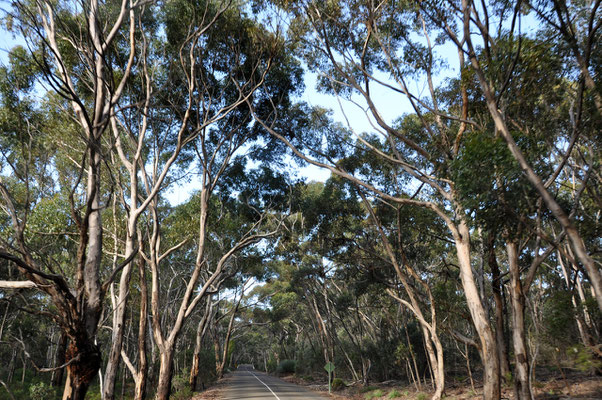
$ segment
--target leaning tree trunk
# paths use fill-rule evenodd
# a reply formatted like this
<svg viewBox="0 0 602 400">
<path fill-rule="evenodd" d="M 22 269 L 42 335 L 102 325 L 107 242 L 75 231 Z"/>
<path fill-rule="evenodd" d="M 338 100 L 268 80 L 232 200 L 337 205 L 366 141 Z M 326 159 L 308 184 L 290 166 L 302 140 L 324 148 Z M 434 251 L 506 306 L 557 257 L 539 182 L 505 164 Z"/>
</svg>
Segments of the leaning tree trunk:
<svg viewBox="0 0 602 400">
<path fill-rule="evenodd" d="M 524 400 L 531 400 L 531 395 L 529 377 L 529 366 L 527 346 L 525 335 L 524 314 L 525 300 L 520 275 L 520 269 L 518 261 L 518 243 L 514 240 L 509 240 L 506 244 L 511 280 L 510 289 L 510 293 L 512 309 L 512 334 L 515 357 L 515 390 L 517 399 Z"/>
</svg>

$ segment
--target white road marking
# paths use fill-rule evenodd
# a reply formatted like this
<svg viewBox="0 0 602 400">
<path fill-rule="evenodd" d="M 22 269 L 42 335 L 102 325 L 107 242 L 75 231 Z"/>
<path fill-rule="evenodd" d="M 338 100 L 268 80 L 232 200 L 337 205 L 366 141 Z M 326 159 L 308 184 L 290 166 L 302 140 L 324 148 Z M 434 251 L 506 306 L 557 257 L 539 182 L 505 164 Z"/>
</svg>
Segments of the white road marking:
<svg viewBox="0 0 602 400">
<path fill-rule="evenodd" d="M 269 386 L 256 376 L 253 372 L 249 371 L 246 372 L 248 372 L 252 375 L 267 388 L 273 394 L 276 399 L 281 400 L 272 390 Z"/>
</svg>

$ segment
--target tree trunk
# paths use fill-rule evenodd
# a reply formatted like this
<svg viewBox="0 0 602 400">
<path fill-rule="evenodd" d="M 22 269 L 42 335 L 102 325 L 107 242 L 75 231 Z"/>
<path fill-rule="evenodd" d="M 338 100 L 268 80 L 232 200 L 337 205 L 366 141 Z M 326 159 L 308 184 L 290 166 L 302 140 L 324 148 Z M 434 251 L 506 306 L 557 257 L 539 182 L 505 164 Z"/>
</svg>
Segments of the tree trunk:
<svg viewBox="0 0 602 400">
<path fill-rule="evenodd" d="M 492 275 L 492 289 L 495 306 L 496 340 L 500 362 L 500 368 L 502 376 L 506 379 L 510 371 L 510 365 L 508 355 L 508 351 L 505 338 L 504 309 L 504 303 L 502 294 L 503 288 L 501 279 L 501 275 L 495 254 L 494 243 L 495 237 L 494 233 L 490 233 L 488 239 L 488 262 Z"/>
<path fill-rule="evenodd" d="M 233 311 L 233 313 L 230 319 L 222 351 L 222 357 L 218 371 L 217 379 L 222 379 L 227 360 L 228 353 L 230 340 L 233 327 L 233 324 L 236 313 L 237 306 Z"/>
<path fill-rule="evenodd" d="M 511 239 L 506 244 L 511 279 L 510 286 L 510 293 L 512 308 L 512 330 L 513 344 L 515 356 L 515 390 L 517 399 L 524 400 L 531 400 L 531 395 L 529 377 L 529 366 L 527 346 L 525 336 L 524 313 L 525 302 L 522 285 L 520 277 L 520 270 L 518 256 L 518 245 L 516 241 Z"/>
<path fill-rule="evenodd" d="M 414 370 L 412 370 L 412 366 L 410 366 L 410 370 L 412 373 L 412 378 L 415 382 L 418 391 L 422 389 L 422 383 L 420 379 L 418 367 L 412 344 L 411 344 L 407 327 L 407 323 L 404 323 L 404 325 L 408 349 L 412 359 Z M 414 376 L 414 371 L 415 373 L 415 379 Z"/>
<path fill-rule="evenodd" d="M 202 318 L 197 327 L 193 357 L 189 381 L 192 393 L 196 391 L 199 383 L 200 363 L 200 351 L 201 353 L 203 339 L 206 333 L 208 325 L 213 313 L 213 307 L 212 296 L 208 296 L 205 308 L 205 313 Z"/>
<path fill-rule="evenodd" d="M 199 381 L 200 363 L 200 351 L 195 350 L 192 361 L 191 372 L 189 382 L 191 389 L 192 393 L 193 392 L 197 391 L 198 381 Z"/>
<path fill-rule="evenodd" d="M 140 278 L 140 309 L 139 318 L 138 341 L 138 352 L 139 358 L 138 375 L 136 380 L 135 395 L 134 400 L 144 400 L 146 397 L 146 390 L 148 371 L 148 362 L 146 352 L 147 318 L 148 298 L 148 294 L 145 271 L 145 263 L 143 257 L 138 257 L 138 270 Z"/>
<path fill-rule="evenodd" d="M 228 351 L 234 324 L 235 317 L 239 307 L 244 295 L 245 286 L 247 282 L 245 282 L 241 288 L 241 295 L 232 311 L 232 314 L 230 318 L 224 342 L 222 358 L 218 371 L 217 379 L 222 379 L 224 370 L 227 360 Z"/>
<path fill-rule="evenodd" d="M 113 400 L 115 396 L 115 383 L 121 357 L 121 351 L 123 343 L 123 336 L 125 325 L 127 299 L 129 295 L 129 284 L 131 275 L 132 261 L 126 265 L 122 271 L 119 286 L 119 293 L 115 306 L 113 318 L 112 341 L 111 347 L 104 376 L 103 400 Z M 134 250 L 134 236 L 128 234 L 126 245 L 125 255 L 126 259 L 131 256 Z"/>
<path fill-rule="evenodd" d="M 16 367 L 16 360 L 17 352 L 16 347 L 13 347 L 9 364 L 8 370 L 7 383 L 12 383 L 13 378 Z"/>
<path fill-rule="evenodd" d="M 86 393 L 91 382 L 100 368 L 101 362 L 101 357 L 99 349 L 95 344 L 84 341 L 78 344 L 78 340 L 72 338 L 66 353 L 66 360 L 69 361 L 78 356 L 78 360 L 73 362 L 67 366 L 67 378 L 62 399 L 65 400 L 84 400 Z"/>
<path fill-rule="evenodd" d="M 54 364 L 55 368 L 64 364 L 67 347 L 68 338 L 66 334 L 61 330 L 58 346 L 57 344 L 57 351 Z M 51 381 L 51 387 L 61 387 L 64 373 L 64 368 L 60 368 L 60 369 L 53 371 Z"/>
<path fill-rule="evenodd" d="M 222 367 L 223 369 L 222 363 L 220 359 L 221 348 L 219 344 L 219 340 L 217 336 L 217 332 L 215 332 L 215 336 L 213 336 L 213 350 L 215 353 L 215 375 L 219 377 L 220 376 L 222 375 Z"/>
<path fill-rule="evenodd" d="M 476 330 L 479 336 L 480 344 L 480 355 L 482 360 L 483 366 L 484 381 L 483 386 L 483 397 L 486 399 L 499 399 L 501 395 L 500 380 L 500 369 L 498 352 L 496 342 L 482 303 L 473 274 L 470 257 L 470 238 L 468 226 L 464 222 L 460 222 L 454 236 L 458 259 L 460 267 L 460 274 L 468 307 Z"/>
<path fill-rule="evenodd" d="M 171 384 L 173 369 L 173 358 L 174 352 L 173 345 L 169 345 L 162 349 L 160 359 L 160 364 L 158 382 L 157 390 L 155 400 L 168 400 L 171 394 Z"/>
</svg>

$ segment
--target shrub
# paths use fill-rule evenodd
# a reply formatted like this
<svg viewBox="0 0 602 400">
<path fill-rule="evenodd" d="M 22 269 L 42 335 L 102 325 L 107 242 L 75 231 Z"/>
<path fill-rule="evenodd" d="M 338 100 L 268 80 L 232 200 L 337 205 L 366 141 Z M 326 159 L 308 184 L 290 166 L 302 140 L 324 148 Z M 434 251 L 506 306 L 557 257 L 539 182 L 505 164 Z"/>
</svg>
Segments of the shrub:
<svg viewBox="0 0 602 400">
<path fill-rule="evenodd" d="M 337 391 L 342 389 L 346 386 L 345 385 L 342 379 L 338 378 L 336 378 L 332 381 L 331 386 L 331 387 L 333 391 Z"/>
<path fill-rule="evenodd" d="M 271 372 L 269 373 L 276 371 L 278 366 L 277 367 L 276 360 L 272 358 L 270 358 L 267 363 L 267 371 L 265 372 Z"/>
<path fill-rule="evenodd" d="M 296 360 L 282 360 L 278 366 L 277 371 L 279 373 L 287 374 L 291 373 L 295 373 L 296 364 Z"/>
<path fill-rule="evenodd" d="M 418 393 L 417 397 L 415 398 L 418 400 L 426 400 L 428 397 L 426 393 Z"/>
<path fill-rule="evenodd" d="M 602 369 L 602 362 L 597 359 L 590 350 L 581 345 L 576 345 L 571 347 L 567 350 L 567 354 L 572 360 L 574 364 L 577 369 L 583 372 L 587 372 L 593 374 Z"/>
<path fill-rule="evenodd" d="M 387 397 L 390 399 L 398 398 L 402 397 L 402 394 L 397 390 L 394 389 L 390 391 Z"/>
<path fill-rule="evenodd" d="M 373 391 L 378 389 L 378 387 L 374 386 L 368 386 L 361 388 L 360 393 L 364 393 Z"/>
<path fill-rule="evenodd" d="M 364 397 L 368 400 L 375 399 L 373 398 L 378 398 L 384 396 L 384 392 L 380 389 L 379 389 L 366 393 Z"/>
<path fill-rule="evenodd" d="M 56 395 L 54 388 L 47 384 L 42 382 L 29 386 L 29 398 L 32 400 L 45 400 L 54 398 Z"/>
<path fill-rule="evenodd" d="M 190 387 L 188 379 L 189 373 L 188 369 L 184 369 L 181 373 L 175 376 L 172 380 L 172 392 L 171 399 L 176 400 L 188 400 L 193 394 Z"/>
</svg>

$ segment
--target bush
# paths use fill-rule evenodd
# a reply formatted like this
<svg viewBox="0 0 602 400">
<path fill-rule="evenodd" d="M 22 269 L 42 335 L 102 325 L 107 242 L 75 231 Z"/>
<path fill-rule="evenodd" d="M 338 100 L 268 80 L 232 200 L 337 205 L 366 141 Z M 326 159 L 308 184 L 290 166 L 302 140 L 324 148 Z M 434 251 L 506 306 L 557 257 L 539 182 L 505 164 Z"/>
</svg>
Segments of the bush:
<svg viewBox="0 0 602 400">
<path fill-rule="evenodd" d="M 374 386 L 368 386 L 361 388 L 360 393 L 364 393 L 373 391 L 378 389 L 378 387 Z"/>
<path fill-rule="evenodd" d="M 345 385 L 343 380 L 339 378 L 336 378 L 332 381 L 331 386 L 331 387 L 333 391 L 337 391 L 342 389 L 346 386 Z"/>
<path fill-rule="evenodd" d="M 384 396 L 384 392 L 380 389 L 379 389 L 366 393 L 364 397 L 368 400 L 375 399 L 373 398 L 378 398 Z"/>
<path fill-rule="evenodd" d="M 428 397 L 426 393 L 419 393 L 416 398 L 418 400 L 426 400 Z"/>
<path fill-rule="evenodd" d="M 590 350 L 581 345 L 576 345 L 571 347 L 567 350 L 567 354 L 572 360 L 576 368 L 581 371 L 587 373 L 594 374 L 602 369 L 602 362 L 598 360 Z"/>
<path fill-rule="evenodd" d="M 282 360 L 278 366 L 277 371 L 278 373 L 287 374 L 295 373 L 296 365 L 296 361 L 294 360 Z"/>
<path fill-rule="evenodd" d="M 56 393 L 54 388 L 47 384 L 42 382 L 29 386 L 29 398 L 32 400 L 46 400 L 51 399 L 56 397 Z"/>
<path fill-rule="evenodd" d="M 188 381 L 189 371 L 185 368 L 181 373 L 175 376 L 172 380 L 172 392 L 171 399 L 176 400 L 188 400 L 193 394 Z"/>
<path fill-rule="evenodd" d="M 270 358 L 267 363 L 267 371 L 265 372 L 271 372 L 269 373 L 276 371 L 278 366 L 277 367 L 276 360 L 272 358 Z"/>
<path fill-rule="evenodd" d="M 402 395 L 398 390 L 394 389 L 386 396 L 390 399 L 393 399 L 402 397 Z"/>
</svg>

